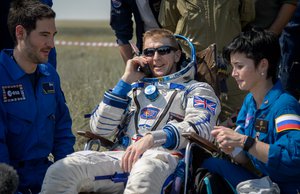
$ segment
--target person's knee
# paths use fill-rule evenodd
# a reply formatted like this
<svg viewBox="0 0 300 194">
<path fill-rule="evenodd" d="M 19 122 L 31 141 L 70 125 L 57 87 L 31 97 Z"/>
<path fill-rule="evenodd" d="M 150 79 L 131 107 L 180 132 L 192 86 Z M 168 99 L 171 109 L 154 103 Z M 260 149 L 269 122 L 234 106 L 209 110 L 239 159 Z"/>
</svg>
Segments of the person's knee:
<svg viewBox="0 0 300 194">
<path fill-rule="evenodd" d="M 167 178 L 174 170 L 166 162 L 159 159 L 153 158 L 140 158 L 135 164 L 130 174 L 125 191 L 124 193 L 128 194 L 131 193 L 135 193 L 138 191 L 141 193 L 159 193 L 161 189 L 164 182 Z"/>
<path fill-rule="evenodd" d="M 157 163 L 157 159 L 153 159 L 145 158 L 147 159 L 141 158 L 141 159 L 137 161 L 133 168 L 131 172 L 131 176 L 137 176 L 139 177 L 137 181 L 143 181 L 143 179 L 144 179 L 148 180 L 152 178 L 151 176 L 155 176 L 154 174 L 157 172 L 165 170 L 163 166 L 158 166 Z"/>
<path fill-rule="evenodd" d="M 53 176 L 53 175 L 57 176 L 59 174 L 62 176 L 66 175 L 66 173 L 64 173 L 67 169 L 68 171 L 70 167 L 63 161 L 66 159 L 62 159 L 60 160 L 59 160 L 53 164 L 49 167 L 46 173 L 46 176 Z"/>
<path fill-rule="evenodd" d="M 78 168 L 79 166 L 72 159 L 72 158 L 67 157 L 65 158 L 60 160 L 51 165 L 48 169 L 45 176 L 42 187 L 42 192 L 43 194 L 56 192 L 75 193 L 80 191 L 81 184 L 80 183 L 83 179 L 80 172 Z"/>
</svg>

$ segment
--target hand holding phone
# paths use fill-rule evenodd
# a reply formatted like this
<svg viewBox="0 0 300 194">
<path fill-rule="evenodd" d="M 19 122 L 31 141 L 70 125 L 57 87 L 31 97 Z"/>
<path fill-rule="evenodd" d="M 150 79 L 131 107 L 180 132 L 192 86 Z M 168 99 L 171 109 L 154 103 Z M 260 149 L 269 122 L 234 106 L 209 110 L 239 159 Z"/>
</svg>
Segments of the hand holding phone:
<svg viewBox="0 0 300 194">
<path fill-rule="evenodd" d="M 149 66 L 149 64 L 144 64 L 144 66 L 139 66 L 138 72 L 139 71 L 140 71 L 144 73 L 146 77 L 151 77 L 152 76 L 152 72 Z"/>
<path fill-rule="evenodd" d="M 141 64 L 138 68 L 137 71 L 142 72 L 144 73 L 146 77 L 152 77 L 152 72 L 149 66 L 149 64 L 145 64 L 142 66 Z M 135 44 L 130 40 L 129 42 L 136 56 L 141 56 L 141 53 Z"/>
</svg>

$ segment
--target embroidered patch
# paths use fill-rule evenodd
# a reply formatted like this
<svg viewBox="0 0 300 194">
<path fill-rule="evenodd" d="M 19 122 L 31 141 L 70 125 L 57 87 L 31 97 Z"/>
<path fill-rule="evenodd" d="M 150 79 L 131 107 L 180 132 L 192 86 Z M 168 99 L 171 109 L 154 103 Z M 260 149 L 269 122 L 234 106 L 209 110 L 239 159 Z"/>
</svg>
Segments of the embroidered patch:
<svg viewBox="0 0 300 194">
<path fill-rule="evenodd" d="M 121 4 L 121 0 L 111 0 L 112 5 L 114 8 L 118 8 L 121 7 L 122 3 Z"/>
<path fill-rule="evenodd" d="M 11 102 L 24 100 L 26 99 L 25 97 L 24 90 L 22 84 L 17 84 L 19 85 L 2 86 L 3 98 L 3 102 Z"/>
<path fill-rule="evenodd" d="M 203 98 L 199 96 L 194 96 L 193 102 L 193 106 L 196 108 L 202 108 L 206 109 L 214 115 L 216 114 L 216 110 L 217 104 L 214 102 L 207 99 Z"/>
<path fill-rule="evenodd" d="M 300 116 L 292 114 L 285 114 L 287 115 L 283 115 L 275 119 L 276 127 L 276 132 L 279 133 L 283 131 L 290 130 L 300 130 Z"/>
<path fill-rule="evenodd" d="M 145 107 L 147 108 L 143 108 L 141 111 L 141 118 L 144 119 L 155 119 L 157 116 L 160 110 L 156 108 L 150 107 Z"/>
<path fill-rule="evenodd" d="M 255 124 L 255 130 L 258 132 L 267 133 L 268 129 L 268 125 L 269 121 L 261 119 L 256 119 Z"/>
<path fill-rule="evenodd" d="M 55 93 L 55 91 L 54 84 L 50 82 L 46 82 L 48 83 L 43 83 L 42 85 L 44 95 L 45 94 L 51 94 Z"/>
<path fill-rule="evenodd" d="M 167 120 L 167 122 L 172 121 L 170 120 L 175 120 L 179 122 L 182 122 L 184 120 L 184 116 L 171 112 L 169 112 L 169 116 Z"/>
</svg>

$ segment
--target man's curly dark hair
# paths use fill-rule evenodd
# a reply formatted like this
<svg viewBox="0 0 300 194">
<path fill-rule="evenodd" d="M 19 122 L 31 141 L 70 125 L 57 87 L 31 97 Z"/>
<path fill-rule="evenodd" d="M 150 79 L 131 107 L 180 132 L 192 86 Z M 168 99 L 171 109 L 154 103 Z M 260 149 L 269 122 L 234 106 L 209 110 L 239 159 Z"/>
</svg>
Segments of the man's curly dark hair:
<svg viewBox="0 0 300 194">
<path fill-rule="evenodd" d="M 0 163 L 0 194 L 12 194 L 16 192 L 19 182 L 19 178 L 17 173 L 15 169 L 7 164 L 3 163 Z"/>
</svg>

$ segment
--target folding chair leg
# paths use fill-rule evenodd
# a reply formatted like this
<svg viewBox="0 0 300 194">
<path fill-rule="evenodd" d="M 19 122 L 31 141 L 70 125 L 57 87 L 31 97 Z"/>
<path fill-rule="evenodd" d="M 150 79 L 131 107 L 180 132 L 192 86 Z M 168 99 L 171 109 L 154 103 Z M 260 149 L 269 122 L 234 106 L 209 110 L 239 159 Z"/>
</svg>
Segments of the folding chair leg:
<svg viewBox="0 0 300 194">
<path fill-rule="evenodd" d="M 189 141 L 186 147 L 185 154 L 185 171 L 184 186 L 184 194 L 188 193 L 187 192 L 188 178 L 189 172 L 190 156 L 191 150 L 195 143 L 193 142 L 191 142 Z"/>
</svg>

